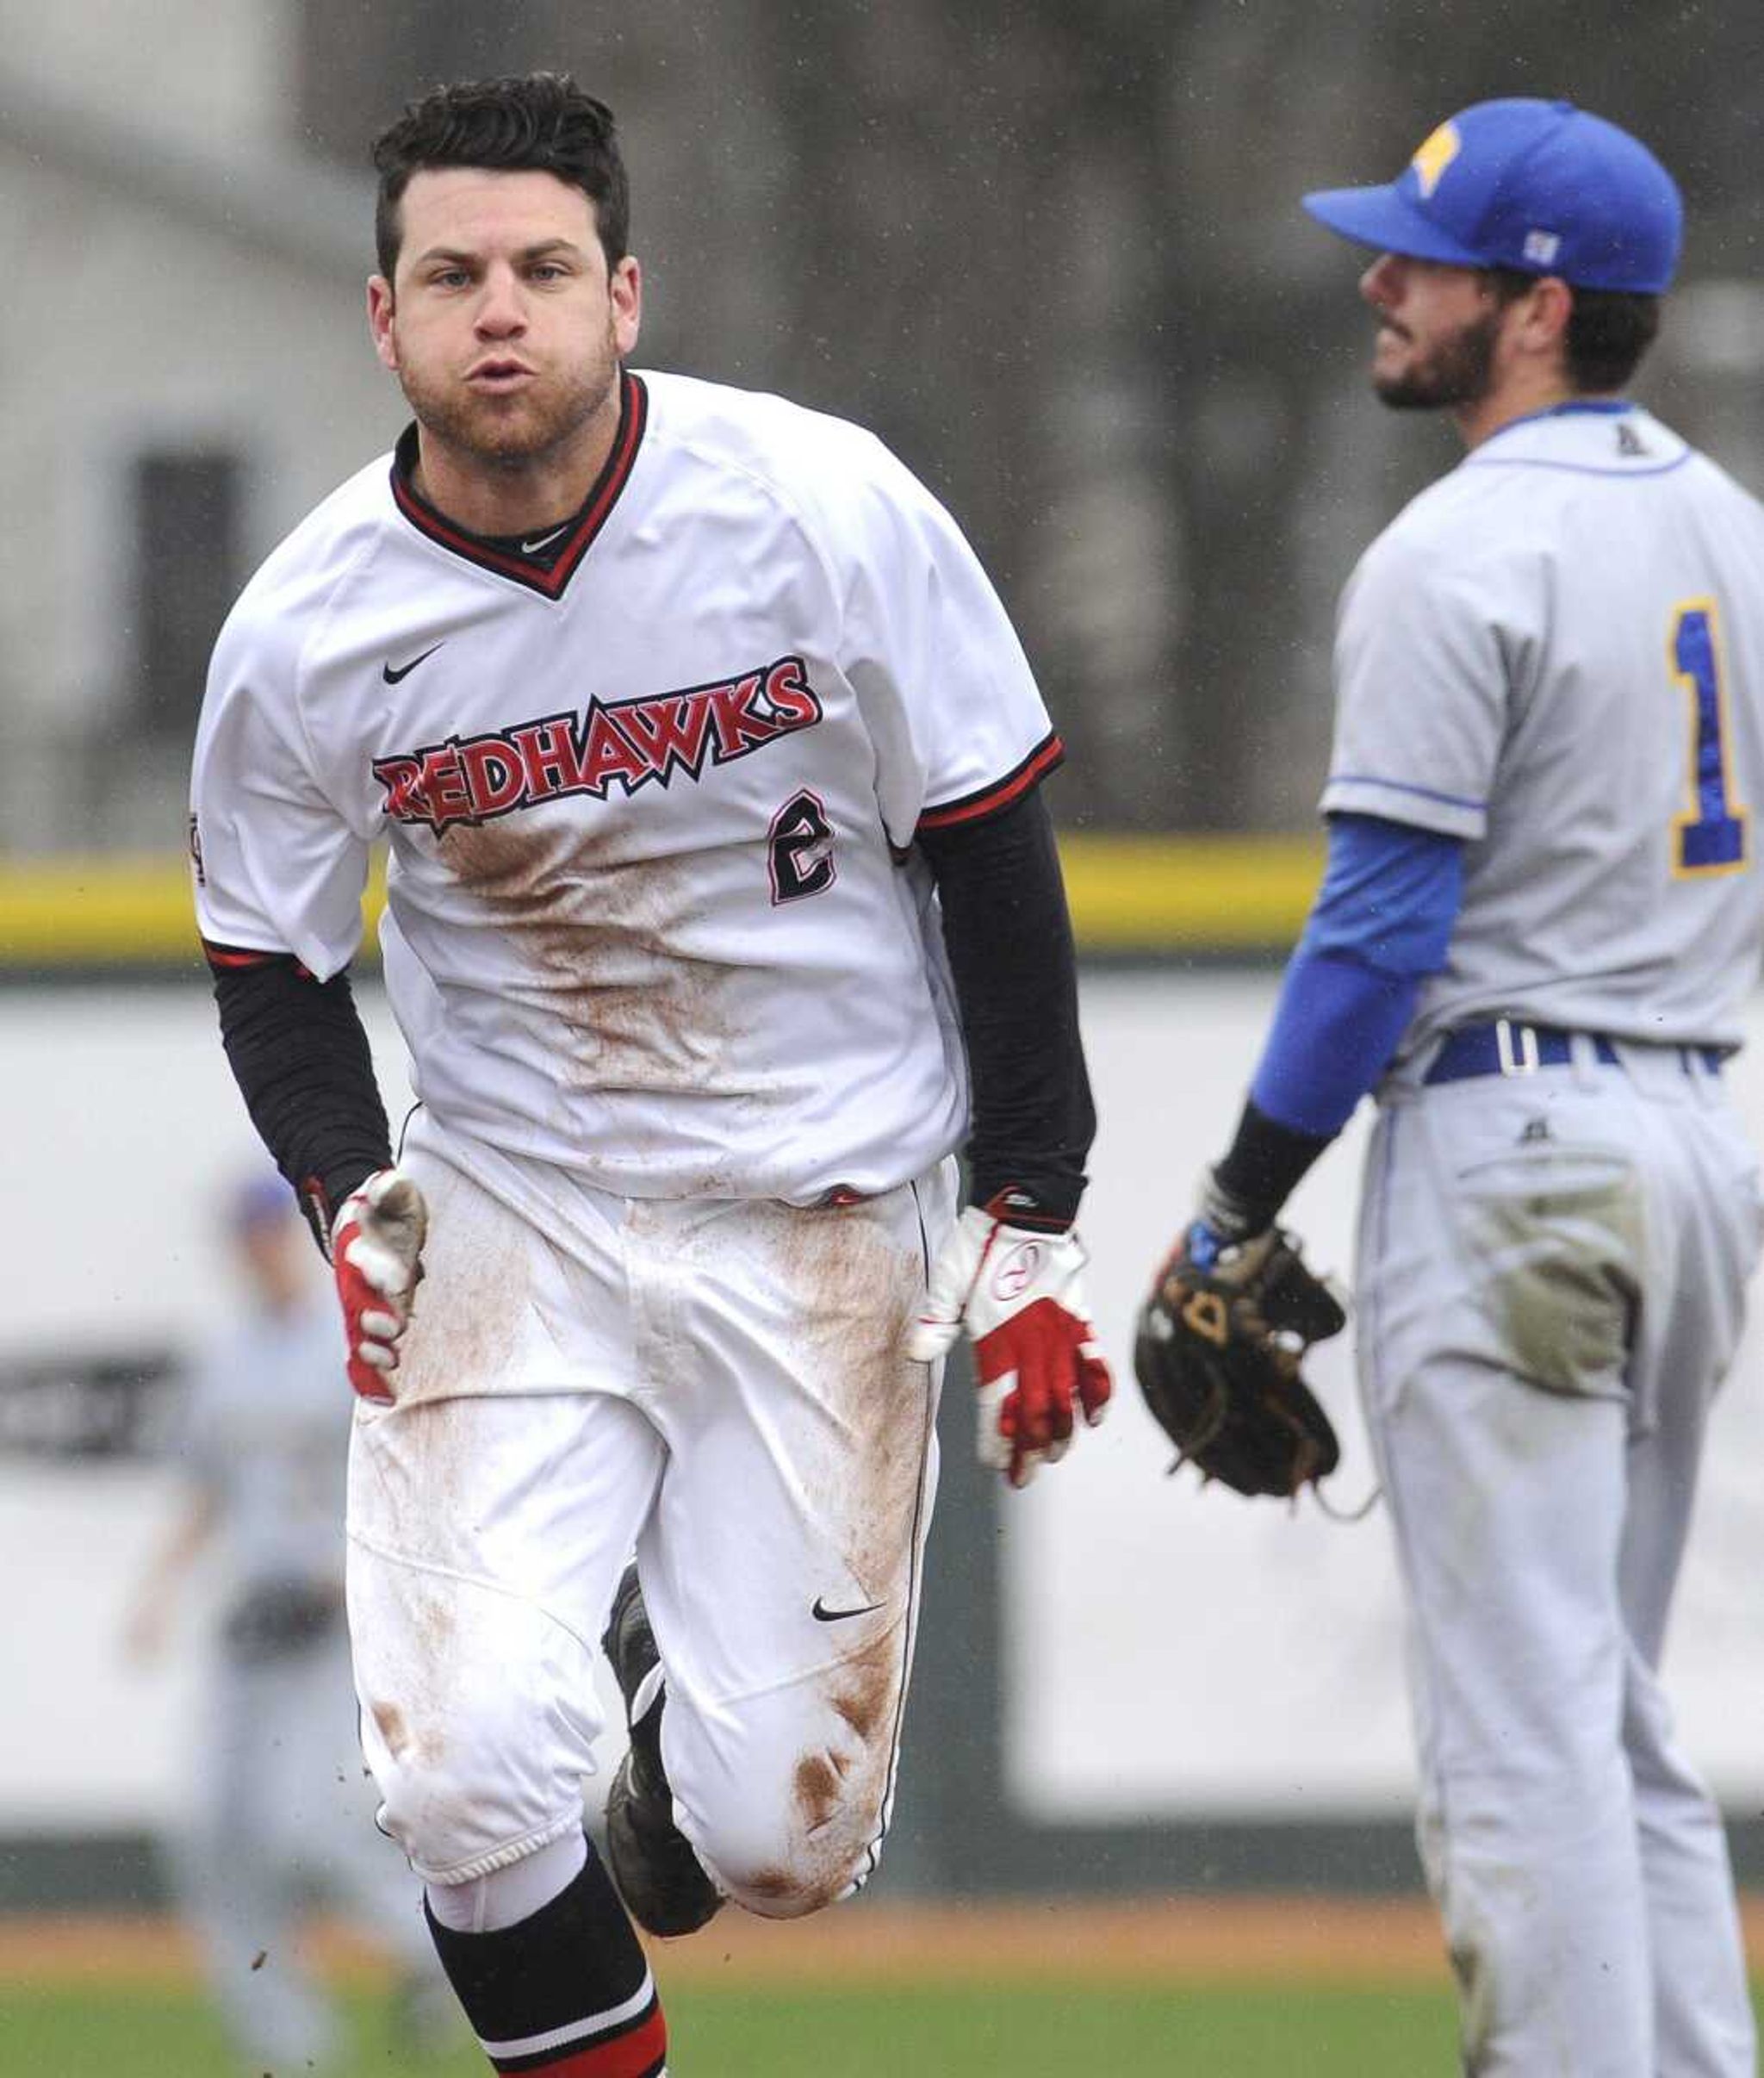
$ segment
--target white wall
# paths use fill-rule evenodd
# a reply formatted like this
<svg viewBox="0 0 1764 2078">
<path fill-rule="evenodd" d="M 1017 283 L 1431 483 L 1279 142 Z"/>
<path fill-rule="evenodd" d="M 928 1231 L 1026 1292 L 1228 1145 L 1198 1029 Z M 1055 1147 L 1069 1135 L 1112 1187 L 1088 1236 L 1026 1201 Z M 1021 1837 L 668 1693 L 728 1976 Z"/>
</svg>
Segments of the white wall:
<svg viewBox="0 0 1764 2078">
<path fill-rule="evenodd" d="M 1091 975 L 1085 985 L 1085 1030 L 1101 1119 L 1084 1221 L 1096 1321 L 1123 1391 L 1109 1421 L 1024 1496 L 1008 1541 L 1012 1682 L 1009 1757 L 1012 1793 L 1039 1818 L 1091 1819 L 1290 1808 L 1295 1814 L 1407 1805 L 1412 1778 L 1401 1668 L 1401 1627 L 1387 1519 L 1381 1508 L 1356 1527 L 1330 1521 L 1309 1501 L 1295 1511 L 1200 1486 L 1196 1472 L 1159 1477 L 1172 1454 L 1131 1387 L 1130 1323 L 1163 1247 L 1188 1214 L 1199 1171 L 1227 1142 L 1274 997 L 1275 975 Z M 1667 1664 L 1686 1744 L 1732 1807 L 1755 1809 L 1764 1789 L 1764 1632 L 1755 1583 L 1764 1576 L 1764 1517 L 1757 1505 L 1757 1467 L 1764 1462 L 1764 1321 L 1755 1318 L 1713 1422 L 1702 1505 Z M 1303 1183 L 1288 1213 L 1316 1268 L 1350 1272 L 1359 1153 L 1370 1108 Z M 1344 1464 L 1330 1490 L 1350 1507 L 1376 1484 L 1352 1385 L 1352 1323 L 1345 1336 L 1315 1351 L 1307 1367 L 1344 1438 Z M 1747 1112 L 1764 1129 L 1764 1048 L 1755 1046 L 1727 1071 Z"/>
<path fill-rule="evenodd" d="M 1128 1324 L 1158 1253 L 1186 1212 L 1196 1173 L 1228 1135 L 1272 994 L 1272 975 L 1089 975 L 1084 1021 L 1102 1121 L 1085 1220 L 1096 1318 L 1125 1386 L 1109 1422 L 1007 1509 L 1011 1789 L 1029 1812 L 1052 1820 L 1402 1805 L 1410 1776 L 1388 1527 L 1381 1514 L 1352 1528 L 1161 1476 L 1169 1453 L 1127 1383 Z M 0 1134 L 9 1185 L 0 1207 L 0 1359 L 194 1345 L 220 1303 L 213 1206 L 227 1182 L 259 1158 L 214 1036 L 206 988 L 0 992 Z M 150 1823 L 175 1807 L 182 1794 L 195 1623 L 169 1670 L 149 1678 L 127 1668 L 116 1646 L 127 1586 L 177 1503 L 173 1481 L 151 1468 L 53 1468 L 0 1459 L 0 1577 L 17 1584 L 0 1617 L 0 1693 L 27 1702 L 0 1715 L 0 1826 Z M 1754 1335 L 1718 1412 L 1707 1486 L 1669 1667 L 1689 1745 L 1735 1808 L 1755 1808 L 1764 1787 L 1764 1656 L 1754 1583 L 1764 1576 L 1764 1520 L 1756 1504 L 1756 1466 L 1764 1461 L 1764 1353 Z M 1305 1182 L 1291 1212 L 1316 1264 L 1348 1270 L 1356 1160 L 1342 1146 Z M 1336 1491 L 1351 1503 L 1372 1485 L 1343 1341 L 1317 1353 L 1316 1372 L 1346 1447 Z M 401 1052 L 376 995 L 364 999 L 391 1109 L 402 1088 Z M 1731 1070 L 1747 1107 L 1764 1122 L 1764 1053 Z"/>
<path fill-rule="evenodd" d="M 206 985 L 189 987 L 0 992 L 0 1138 L 7 1184 L 0 1203 L 0 1361 L 195 1350 L 226 1303 L 217 1210 L 236 1180 L 267 1167 L 225 1065 Z M 121 1645 L 132 1590 L 184 1503 L 173 1471 L 130 1462 L 88 1465 L 0 1457 L 0 1573 L 9 1587 L 0 1623 L 0 1691 L 14 1706 L 0 1714 L 0 1832 L 158 1826 L 195 1797 L 202 1639 L 214 1584 L 200 1575 L 191 1583 L 169 1657 L 151 1669 L 130 1664 Z M 380 1005 L 368 1001 L 388 1104 L 405 1088 L 401 1048 Z"/>
</svg>

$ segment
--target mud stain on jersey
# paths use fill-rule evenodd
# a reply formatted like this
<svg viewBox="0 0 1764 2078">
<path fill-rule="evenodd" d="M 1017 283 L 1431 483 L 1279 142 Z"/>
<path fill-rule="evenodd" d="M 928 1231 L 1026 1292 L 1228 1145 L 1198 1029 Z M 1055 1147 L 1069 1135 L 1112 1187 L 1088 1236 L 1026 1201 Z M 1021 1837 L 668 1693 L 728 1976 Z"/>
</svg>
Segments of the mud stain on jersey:
<svg viewBox="0 0 1764 2078">
<path fill-rule="evenodd" d="M 741 1880 L 742 1898 L 761 1910 L 773 1905 L 784 1917 L 816 1911 L 845 1895 L 866 1872 L 880 1833 L 894 1760 L 907 1626 L 899 1621 L 823 1677 L 831 1718 L 825 1739 L 799 1754 L 789 1779 L 790 1857 L 787 1866 L 762 1868 Z"/>
<path fill-rule="evenodd" d="M 881 1741 L 891 1759 L 904 1670 L 905 1626 L 898 1626 L 837 1668 L 831 1708 L 863 1748 L 872 1750 Z"/>
<path fill-rule="evenodd" d="M 1561 1394 L 1610 1394 L 1620 1389 L 1626 1354 L 1635 1330 L 1644 1235 L 1641 1194 L 1627 1165 L 1603 1157 L 1595 1163 L 1579 1160 L 1569 1174 L 1537 1173 L 1529 1189 L 1509 1195 L 1476 1191 L 1466 1229 L 1480 1270 L 1478 1285 L 1494 1341 L 1494 1359 L 1543 1390 Z"/>
<path fill-rule="evenodd" d="M 393 1384 L 400 1407 L 494 1390 L 505 1383 L 522 1352 L 531 1303 L 531 1240 L 511 1216 L 477 1192 L 458 1190 L 444 1194 L 434 1209 L 424 1269 Z"/>
<path fill-rule="evenodd" d="M 395 1409 L 375 1426 L 382 1524 L 413 1526 L 408 1538 L 390 1531 L 394 1546 L 409 1550 L 413 1564 L 389 1558 L 376 1567 L 370 1638 L 362 1649 L 363 1680 L 371 1687 L 368 1708 L 395 1764 L 414 1775 L 438 1766 L 463 1736 L 469 1743 L 485 1651 L 483 1598 L 469 1578 L 480 1563 L 474 1547 L 474 1506 L 469 1470 L 478 1401 L 462 1399 Z"/>
<path fill-rule="evenodd" d="M 406 1777 L 416 1777 L 440 1765 L 449 1751 L 446 1732 L 438 1725 L 417 1721 L 396 1703 L 378 1701 L 371 1705 L 372 1718 L 390 1758 L 392 1768 Z M 381 1774 L 378 1786 L 390 1802 L 394 1795 L 394 1785 L 387 1776 Z"/>
<path fill-rule="evenodd" d="M 894 1616 L 904 1615 L 932 1431 L 932 1402 L 927 1371 L 905 1359 L 904 1337 L 921 1291 L 923 1266 L 917 1248 L 902 1248 L 879 1206 L 861 1204 L 838 1209 L 777 1209 L 770 1266 L 791 1319 L 797 1376 L 823 1419 L 819 1435 L 804 1437 L 805 1472 L 843 1552 L 857 1601 L 888 1601 Z"/>
<path fill-rule="evenodd" d="M 438 1729 L 414 1726 L 404 1710 L 393 1702 L 377 1702 L 371 1706 L 373 1720 L 394 1764 L 402 1770 L 434 1767 L 447 1751 L 445 1739 Z"/>
<path fill-rule="evenodd" d="M 832 1824 L 842 1810 L 842 1776 L 848 1768 L 848 1763 L 842 1768 L 832 1755 L 814 1754 L 804 1758 L 798 1765 L 793 1789 L 794 1802 L 810 1838 Z"/>
<path fill-rule="evenodd" d="M 537 997 L 561 1019 L 570 1036 L 562 1071 L 573 1088 L 688 1093 L 711 1090 L 727 1075 L 736 1019 L 728 997 L 740 969 L 684 952 L 683 938 L 703 914 L 704 879 L 686 858 L 614 861 L 574 816 L 535 814 L 450 829 L 441 852 L 458 880 L 488 905 L 525 957 Z"/>
<path fill-rule="evenodd" d="M 801 1755 L 792 1777 L 792 1807 L 801 1841 L 797 1861 L 798 1891 L 812 1909 L 835 1901 L 861 1876 L 871 1850 L 880 1837 L 899 1720 L 907 1625 L 898 1621 L 830 1675 L 829 1705 L 841 1729 L 820 1748 Z"/>
<path fill-rule="evenodd" d="M 765 1868 L 744 1876 L 740 1886 L 741 1895 L 754 1909 L 762 1911 L 767 1903 L 781 1904 L 795 1895 L 797 1886 L 794 1878 L 785 1870 Z"/>
<path fill-rule="evenodd" d="M 410 1744 L 409 1735 L 402 1712 L 394 1703 L 376 1702 L 372 1707 L 372 1715 L 378 1732 L 388 1751 L 394 1761 L 400 1760 Z"/>
</svg>

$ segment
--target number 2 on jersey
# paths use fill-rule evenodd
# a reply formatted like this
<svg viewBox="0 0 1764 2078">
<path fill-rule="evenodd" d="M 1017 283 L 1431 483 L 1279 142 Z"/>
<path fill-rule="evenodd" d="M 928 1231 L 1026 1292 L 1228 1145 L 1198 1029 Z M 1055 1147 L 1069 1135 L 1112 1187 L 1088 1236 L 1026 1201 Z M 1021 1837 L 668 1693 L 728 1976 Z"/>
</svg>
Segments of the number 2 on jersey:
<svg viewBox="0 0 1764 2078">
<path fill-rule="evenodd" d="M 1725 707 L 1716 604 L 1712 598 L 1687 601 L 1676 611 L 1668 649 L 1674 672 L 1692 701 L 1690 810 L 1674 819 L 1674 873 L 1680 876 L 1736 871 L 1748 865 L 1748 811 L 1730 796 Z"/>
</svg>

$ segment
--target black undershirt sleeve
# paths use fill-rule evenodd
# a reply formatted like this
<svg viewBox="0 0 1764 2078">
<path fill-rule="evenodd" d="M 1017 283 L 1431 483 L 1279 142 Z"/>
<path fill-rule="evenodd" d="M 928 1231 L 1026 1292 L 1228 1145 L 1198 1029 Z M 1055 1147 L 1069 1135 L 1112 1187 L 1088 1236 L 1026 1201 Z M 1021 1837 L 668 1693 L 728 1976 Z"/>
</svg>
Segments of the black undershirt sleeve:
<svg viewBox="0 0 1764 2078">
<path fill-rule="evenodd" d="M 973 1121 L 967 1152 L 972 1202 L 998 1210 L 1015 1224 L 1063 1231 L 1076 1216 L 1096 1122 L 1078 1026 L 1075 951 L 1052 820 L 1038 788 L 1004 812 L 979 822 L 921 832 L 918 840 L 935 880 L 973 1092 Z"/>
<path fill-rule="evenodd" d="M 252 955 L 210 946 L 208 953 L 225 1050 L 253 1123 L 296 1196 L 321 1247 L 326 1249 L 337 1207 L 368 1175 L 392 1162 L 389 1132 L 366 1040 L 345 971 L 320 984 L 290 955 Z"/>
<path fill-rule="evenodd" d="M 1226 1195 L 1247 1234 L 1258 1234 L 1272 1223 L 1287 1199 L 1319 1157 L 1332 1143 L 1332 1136 L 1307 1135 L 1276 1121 L 1246 1100 L 1231 1148 L 1213 1171 L 1214 1185 Z"/>
</svg>

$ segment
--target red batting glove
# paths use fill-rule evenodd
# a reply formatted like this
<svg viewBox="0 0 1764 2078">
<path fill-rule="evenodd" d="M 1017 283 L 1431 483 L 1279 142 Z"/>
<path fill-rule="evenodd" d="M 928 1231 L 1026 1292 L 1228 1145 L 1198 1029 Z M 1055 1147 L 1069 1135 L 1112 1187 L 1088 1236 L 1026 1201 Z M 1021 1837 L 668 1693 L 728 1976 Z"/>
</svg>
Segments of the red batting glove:
<svg viewBox="0 0 1764 2078">
<path fill-rule="evenodd" d="M 426 1233 L 426 1210 L 420 1191 L 409 1177 L 394 1167 L 375 1173 L 343 1203 L 332 1229 L 331 1254 L 345 1321 L 350 1382 L 358 1396 L 378 1405 L 394 1403 L 391 1378 L 398 1365 L 396 1346 L 407 1324 L 417 1284 L 422 1276 L 421 1253 Z"/>
<path fill-rule="evenodd" d="M 907 1342 L 910 1360 L 929 1363 L 946 1353 L 965 1327 L 974 1344 L 978 1389 L 978 1453 L 982 1463 L 1003 1471 L 1013 1487 L 1027 1486 L 1040 1462 L 1055 1463 L 1065 1454 L 1073 1433 L 1075 1401 L 1090 1426 L 1100 1422 L 1113 1389 L 1110 1376 L 1096 1341 L 1079 1285 L 1086 1254 L 1074 1234 L 1041 1234 L 1010 1225 L 979 1206 L 966 1209 L 933 1267 L 930 1285 Z"/>
</svg>

